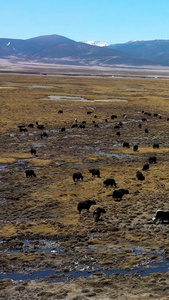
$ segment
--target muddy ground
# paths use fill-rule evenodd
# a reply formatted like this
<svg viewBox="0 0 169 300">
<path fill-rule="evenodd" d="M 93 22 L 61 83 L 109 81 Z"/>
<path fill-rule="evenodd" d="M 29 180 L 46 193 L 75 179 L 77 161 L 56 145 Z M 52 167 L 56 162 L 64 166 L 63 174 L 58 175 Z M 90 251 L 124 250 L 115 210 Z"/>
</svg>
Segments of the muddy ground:
<svg viewBox="0 0 169 300">
<path fill-rule="evenodd" d="M 68 299 L 72 300 L 91 299 L 169 299 L 169 224 L 154 224 L 152 219 L 158 209 L 169 209 L 169 89 L 168 80 L 152 79 L 72 77 L 11 75 L 0 75 L 0 94 L 2 113 L 0 171 L 1 190 L 0 207 L 0 299 Z M 84 210 L 79 214 L 77 208 L 77 203 L 88 199 L 97 201 L 88 211 Z M 112 196 L 113 191 L 120 188 L 129 189 L 129 194 L 124 195 L 121 201 L 114 200 Z M 107 212 L 102 215 L 97 223 L 93 217 L 93 211 L 98 207 L 104 208 Z M 117 187 L 104 186 L 103 181 L 108 178 L 115 178 Z M 154 155 L 158 162 L 150 164 L 148 170 L 142 172 L 142 167 Z M 81 172 L 85 178 L 74 183 L 72 176 L 74 172 Z M 100 169 L 100 178 L 92 176 L 88 169 L 95 168 Z M 28 168 L 34 170 L 36 177 L 26 177 L 25 172 Z M 135 176 L 138 170 L 144 174 L 145 180 L 141 181 Z M 27 131 L 20 132 L 18 125 L 24 125 Z M 123 148 L 123 142 L 129 142 L 131 148 Z M 44 125 L 44 129 L 38 129 L 36 122 Z M 31 148 L 36 149 L 36 155 L 30 153 Z M 138 151 L 133 150 L 133 145 L 138 145 Z M 154 143 L 159 144 L 159 148 L 153 148 Z M 111 115 L 118 115 L 114 120 Z M 79 128 L 82 123 L 86 128 Z M 60 109 L 64 113 L 58 113 Z M 77 127 L 71 126 L 77 123 Z"/>
</svg>

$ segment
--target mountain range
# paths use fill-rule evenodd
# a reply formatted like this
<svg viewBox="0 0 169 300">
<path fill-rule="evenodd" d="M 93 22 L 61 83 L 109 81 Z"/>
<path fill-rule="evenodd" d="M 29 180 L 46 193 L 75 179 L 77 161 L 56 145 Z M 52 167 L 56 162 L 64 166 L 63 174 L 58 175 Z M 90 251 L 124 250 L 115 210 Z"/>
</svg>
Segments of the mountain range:
<svg viewBox="0 0 169 300">
<path fill-rule="evenodd" d="M 77 42 L 71 39 L 55 34 L 53 35 L 49 35 L 36 37 L 24 40 L 20 39 L 0 38 L 0 59 L 7 59 L 12 62 L 23 61 L 33 61 L 38 62 L 71 65 L 96 66 L 128 65 L 132 66 L 155 65 L 169 66 L 169 40 L 138 41 L 119 44 L 110 44 L 106 43 L 96 46 L 97 42 Z"/>
</svg>

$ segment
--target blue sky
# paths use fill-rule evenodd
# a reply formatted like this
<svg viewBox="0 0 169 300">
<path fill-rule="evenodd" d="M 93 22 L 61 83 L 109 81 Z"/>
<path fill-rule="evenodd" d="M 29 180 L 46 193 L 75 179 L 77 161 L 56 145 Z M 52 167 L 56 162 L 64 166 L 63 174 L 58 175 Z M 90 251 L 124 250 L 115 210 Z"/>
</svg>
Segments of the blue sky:
<svg viewBox="0 0 169 300">
<path fill-rule="evenodd" d="M 89 41 L 98 40 L 110 43 L 122 43 L 134 40 L 142 40 L 169 39 L 169 0 L 0 0 L 0 38 L 11 38 L 26 39 L 43 35 L 58 34 L 77 41 Z"/>
</svg>

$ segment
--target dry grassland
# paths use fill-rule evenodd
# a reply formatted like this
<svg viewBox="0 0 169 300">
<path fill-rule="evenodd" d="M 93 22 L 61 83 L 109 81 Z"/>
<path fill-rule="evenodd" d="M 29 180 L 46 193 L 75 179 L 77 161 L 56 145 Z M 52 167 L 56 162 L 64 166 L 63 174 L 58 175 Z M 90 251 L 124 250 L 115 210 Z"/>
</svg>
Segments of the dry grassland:
<svg viewBox="0 0 169 300">
<path fill-rule="evenodd" d="M 150 258 L 146 251 L 140 256 L 133 256 L 132 247 L 140 247 L 162 253 L 169 258 L 169 225 L 156 225 L 151 221 L 157 209 L 169 209 L 169 121 L 169 84 L 167 80 L 149 79 L 50 76 L 0 75 L 1 128 L 0 178 L 2 186 L 2 192 L 0 200 L 0 225 L 1 252 L 0 256 L 1 272 L 18 272 L 30 267 L 35 270 L 41 267 L 56 267 L 63 271 L 65 267 L 69 270 L 75 266 L 71 264 L 76 259 L 85 265 L 90 265 L 93 261 L 104 269 L 132 269 L 140 264 L 145 265 Z M 96 279 L 93 274 L 90 285 L 85 277 L 68 284 L 66 288 L 63 283 L 44 283 L 43 293 L 41 283 L 28 283 L 17 288 L 10 282 L 4 281 L 0 295 L 4 299 L 26 299 L 27 295 L 33 299 L 121 299 L 168 299 L 168 276 L 161 275 L 157 278 L 153 275 L 148 278 L 129 274 L 107 277 L 101 273 Z M 37 253 L 39 239 L 46 239 L 50 241 L 57 241 L 65 254 Z M 116 201 L 110 196 L 115 188 L 103 186 L 103 181 L 107 178 L 115 178 L 118 188 L 129 189 L 129 194 L 124 196 L 122 201 Z M 136 179 L 136 170 L 142 170 L 143 164 L 147 163 L 150 156 L 156 156 L 157 164 L 151 164 L 149 170 L 143 172 L 145 176 L 144 182 Z M 88 199 L 96 201 L 96 206 L 91 206 L 89 213 L 83 210 L 80 216 L 77 210 L 77 203 Z M 82 97 L 87 101 L 63 100 L 46 100 L 51 95 Z M 93 210 L 99 206 L 106 209 L 99 222 L 95 222 L 92 215 Z M 32 251 L 23 252 L 23 240 L 36 241 L 36 246 Z M 73 182 L 72 176 L 74 172 L 82 172 L 84 181 Z M 89 168 L 100 168 L 101 178 L 92 177 Z M 33 169 L 38 177 L 25 178 L 25 169 Z M 86 121 L 85 128 L 71 128 L 76 117 L 79 125 L 82 121 Z M 29 132 L 19 132 L 18 125 L 25 125 Z M 43 131 L 36 128 L 36 121 L 45 126 Z M 5 251 L 17 248 L 20 242 L 20 253 Z M 37 150 L 37 156 L 30 155 L 31 146 Z M 130 142 L 130 149 L 123 148 L 123 142 Z M 120 129 L 113 129 L 120 122 L 124 123 Z M 45 131 L 49 135 L 41 140 L 41 134 Z M 153 143 L 159 143 L 159 149 L 153 149 Z M 132 147 L 138 143 L 138 151 L 134 152 Z M 111 120 L 111 114 L 117 114 L 117 119 Z M 118 101 L 103 101 L 106 99 L 121 99 Z M 27 127 L 29 123 L 34 123 L 34 128 Z M 86 252 L 89 247 L 97 250 Z M 59 109 L 63 110 L 63 114 L 58 114 Z M 152 113 L 149 117 L 145 112 Z M 145 134 L 145 127 L 149 132 Z M 119 250 L 112 253 L 112 249 Z M 159 114 L 155 118 L 154 113 Z M 119 130 L 121 135 L 117 136 Z M 88 111 L 92 112 L 89 116 Z M 65 131 L 60 130 L 64 127 Z"/>
</svg>

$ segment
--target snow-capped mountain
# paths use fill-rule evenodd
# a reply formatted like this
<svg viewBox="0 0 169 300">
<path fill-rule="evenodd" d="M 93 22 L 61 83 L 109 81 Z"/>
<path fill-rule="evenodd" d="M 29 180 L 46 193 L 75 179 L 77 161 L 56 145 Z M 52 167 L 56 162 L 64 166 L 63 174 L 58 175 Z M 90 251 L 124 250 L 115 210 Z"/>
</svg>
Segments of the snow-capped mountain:
<svg viewBox="0 0 169 300">
<path fill-rule="evenodd" d="M 66 37 L 54 34 L 54 35 L 41 36 L 32 38 L 25 40 L 20 39 L 0 38 L 0 59 L 8 59 L 14 61 L 31 61 L 60 64 L 77 65 L 85 65 L 89 66 L 96 65 L 104 66 L 111 65 L 152 65 L 162 65 L 169 66 L 169 40 L 139 41 L 130 42 L 123 44 L 109 44 L 101 41 L 77 42 Z"/>
<path fill-rule="evenodd" d="M 101 41 L 85 41 L 84 43 L 95 46 L 103 47 L 111 45 L 109 43 Z"/>
</svg>

